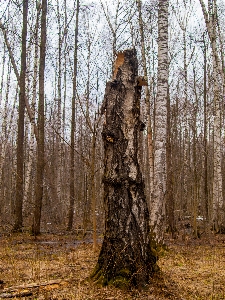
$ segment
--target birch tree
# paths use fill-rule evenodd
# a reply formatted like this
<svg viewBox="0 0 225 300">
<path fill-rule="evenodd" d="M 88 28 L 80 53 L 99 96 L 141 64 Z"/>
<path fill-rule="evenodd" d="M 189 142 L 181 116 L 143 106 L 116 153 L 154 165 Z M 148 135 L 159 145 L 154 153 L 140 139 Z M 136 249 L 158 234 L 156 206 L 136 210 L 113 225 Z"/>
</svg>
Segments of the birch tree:
<svg viewBox="0 0 225 300">
<path fill-rule="evenodd" d="M 126 50 L 119 54 L 115 65 L 116 75 L 114 80 L 107 82 L 105 95 L 102 110 L 105 115 L 105 123 L 102 134 L 104 143 L 105 156 L 104 161 L 105 168 L 103 180 L 104 184 L 104 197 L 106 217 L 104 239 L 96 267 L 91 277 L 100 284 L 105 285 L 111 284 L 120 287 L 124 287 L 135 286 L 140 288 L 146 285 L 154 274 L 157 269 L 156 263 L 157 259 L 152 247 L 152 240 L 149 234 L 149 214 L 146 199 L 144 193 L 144 184 L 140 168 L 139 151 L 138 143 L 142 123 L 140 119 L 140 104 L 141 88 L 138 81 L 138 64 L 135 50 Z"/>
<path fill-rule="evenodd" d="M 163 240 L 165 209 L 166 178 L 166 149 L 167 127 L 167 104 L 168 82 L 168 4 L 168 0 L 159 0 L 158 7 L 158 64 L 157 87 L 157 97 L 155 109 L 155 127 L 154 144 L 155 148 L 154 163 L 154 187 L 153 196 L 151 200 L 150 213 L 150 222 L 152 230 L 153 231 L 158 242 L 162 242 Z"/>
<path fill-rule="evenodd" d="M 35 119 L 33 119 L 31 123 L 30 121 L 31 130 L 29 139 L 28 152 L 28 156 L 26 164 L 26 169 L 24 189 L 24 205 L 29 211 L 30 207 L 29 206 L 32 202 L 28 194 L 29 188 L 32 181 L 32 172 L 35 159 L 35 148 L 36 144 L 35 133 Z M 39 47 L 39 25 L 40 21 L 41 5 L 37 5 L 36 10 L 36 20 L 35 25 L 34 36 L 32 41 L 34 44 L 34 58 L 33 65 L 32 88 L 32 98 L 31 107 L 33 114 L 34 118 L 35 116 L 36 103 L 37 93 L 37 85 L 38 69 Z"/>
</svg>

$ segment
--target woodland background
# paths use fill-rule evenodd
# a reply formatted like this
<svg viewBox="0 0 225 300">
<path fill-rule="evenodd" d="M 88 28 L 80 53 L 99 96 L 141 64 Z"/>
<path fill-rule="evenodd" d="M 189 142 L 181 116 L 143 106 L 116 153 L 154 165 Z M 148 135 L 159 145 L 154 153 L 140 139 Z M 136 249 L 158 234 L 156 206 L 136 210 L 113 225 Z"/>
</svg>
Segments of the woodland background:
<svg viewBox="0 0 225 300">
<path fill-rule="evenodd" d="M 135 47 L 138 53 L 140 69 L 139 74 L 144 74 L 140 20 L 142 18 L 149 96 L 148 100 L 144 91 L 141 104 L 142 120 L 146 125 L 141 142 L 142 169 L 145 181 L 147 199 L 150 204 L 152 175 L 151 164 L 154 159 L 154 134 L 156 126 L 155 117 L 155 109 L 157 90 L 157 23 L 158 13 L 156 0 L 142 1 L 141 14 L 138 10 L 138 1 L 115 0 L 111 1 L 84 1 L 48 0 L 47 17 L 44 107 L 44 154 L 43 195 L 41 207 L 41 232 L 69 229 L 83 234 L 96 228 L 99 234 L 103 232 L 104 224 L 104 213 L 102 180 L 104 151 L 101 134 L 103 119 L 100 115 L 101 104 L 103 100 L 106 82 L 111 76 L 116 52 Z M 220 183 L 223 199 L 225 194 L 224 96 L 215 106 L 215 78 L 213 74 L 213 63 L 211 47 L 200 3 L 193 0 L 171 0 L 169 6 L 169 81 L 167 115 L 167 143 L 170 165 L 167 169 L 167 190 L 171 191 L 166 207 L 166 228 L 176 236 L 176 229 L 184 234 L 193 234 L 200 237 L 212 223 L 213 213 L 213 186 L 215 170 L 215 115 L 219 116 L 219 167 L 221 171 Z M 23 21 L 23 1 L 1 1 L 0 16 L 0 115 L 0 230 L 12 230 L 18 215 L 18 196 L 22 202 L 23 230 L 31 230 L 35 211 L 35 186 L 38 174 L 37 163 L 37 143 L 35 131 L 38 120 L 38 107 L 40 99 L 39 67 L 42 57 L 40 53 L 41 35 L 41 3 L 33 0 L 28 1 L 27 30 L 25 58 L 26 62 L 25 79 L 25 95 L 29 104 L 24 111 L 24 136 L 22 146 L 18 134 L 19 106 L 19 84 L 15 69 L 22 70 L 21 53 Z M 208 1 L 208 10 L 216 25 L 215 34 L 218 54 L 224 70 L 224 52 L 225 4 L 222 0 Z M 22 168 L 22 193 L 18 194 L 17 168 L 18 158 L 22 150 L 24 154 Z M 224 85 L 220 84 L 220 95 L 224 95 Z"/>
</svg>

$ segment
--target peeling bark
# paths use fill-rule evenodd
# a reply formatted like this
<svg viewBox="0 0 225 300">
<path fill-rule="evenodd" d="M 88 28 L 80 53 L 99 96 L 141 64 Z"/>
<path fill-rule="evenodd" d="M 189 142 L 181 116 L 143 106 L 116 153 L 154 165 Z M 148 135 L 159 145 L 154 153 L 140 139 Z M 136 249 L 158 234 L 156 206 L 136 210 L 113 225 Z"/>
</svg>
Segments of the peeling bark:
<svg viewBox="0 0 225 300">
<path fill-rule="evenodd" d="M 95 281 L 104 285 L 111 284 L 120 287 L 136 286 L 140 287 L 148 283 L 150 278 L 157 269 L 156 261 L 157 257 L 152 246 L 152 241 L 149 234 L 149 214 L 146 200 L 144 192 L 144 184 L 141 173 L 138 153 L 139 149 L 138 144 L 140 132 L 143 124 L 140 120 L 140 108 L 141 86 L 138 86 L 138 63 L 135 50 L 126 50 L 124 53 L 124 61 L 122 65 L 118 67 L 118 71 L 114 80 L 107 82 L 105 96 L 102 111 L 105 115 L 105 122 L 102 135 L 104 141 L 105 157 L 104 163 L 105 167 L 103 180 L 104 184 L 104 199 L 106 216 L 105 219 L 105 234 L 97 265 L 91 277 Z"/>
</svg>

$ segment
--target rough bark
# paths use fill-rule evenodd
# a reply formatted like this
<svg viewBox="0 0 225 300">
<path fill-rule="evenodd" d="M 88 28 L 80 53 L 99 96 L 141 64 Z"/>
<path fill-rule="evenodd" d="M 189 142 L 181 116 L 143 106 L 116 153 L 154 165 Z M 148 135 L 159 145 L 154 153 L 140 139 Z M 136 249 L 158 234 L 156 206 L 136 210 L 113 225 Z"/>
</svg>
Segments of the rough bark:
<svg viewBox="0 0 225 300">
<path fill-rule="evenodd" d="M 22 229 L 23 218 L 22 214 L 23 198 L 24 192 L 23 194 L 24 182 L 24 124 L 25 104 L 26 88 L 25 84 L 26 80 L 26 49 L 27 27 L 28 1 L 28 0 L 23 0 L 23 19 L 22 40 L 21 63 L 21 70 L 19 80 L 20 93 L 19 94 L 19 118 L 18 122 L 17 145 L 17 160 L 16 183 L 16 190 L 15 213 L 15 221 L 13 231 L 21 231 Z"/>
<path fill-rule="evenodd" d="M 37 152 L 37 165 L 36 176 L 35 197 L 35 201 L 34 218 L 32 230 L 34 235 L 40 234 L 40 228 L 41 216 L 43 193 L 44 169 L 45 164 L 44 153 L 45 155 L 44 148 L 44 124 L 45 124 L 44 120 L 45 96 L 44 81 L 45 67 L 46 45 L 46 26 L 47 4 L 47 0 L 42 0 L 42 6 L 41 29 L 41 37 L 40 52 L 39 75 L 39 92 L 38 115 L 38 129 Z"/>
<path fill-rule="evenodd" d="M 127 50 L 122 53 L 123 59 L 118 69 L 115 80 L 107 82 L 104 101 L 102 108 L 102 113 L 105 112 L 105 123 L 103 129 L 102 135 L 104 143 L 105 156 L 104 163 L 105 169 L 103 178 L 104 186 L 105 220 L 105 233 L 103 243 L 95 270 L 91 276 L 94 280 L 104 285 L 111 284 L 120 287 L 136 286 L 140 287 L 148 283 L 157 268 L 156 262 L 157 258 L 152 246 L 152 241 L 149 234 L 149 214 L 146 200 L 144 192 L 144 184 L 141 173 L 138 153 L 139 149 L 138 145 L 140 130 L 143 130 L 143 123 L 139 120 L 140 112 L 140 108 L 141 86 L 138 86 L 138 64 L 136 56 L 136 50 Z"/>
<path fill-rule="evenodd" d="M 94 124 L 93 129 L 92 141 L 91 160 L 91 193 L 92 211 L 92 215 L 93 233 L 93 250 L 96 251 L 97 249 L 97 227 L 96 208 L 96 189 L 95 185 L 96 185 L 95 181 L 95 177 L 96 159 L 96 141 L 97 135 L 96 128 L 96 124 Z"/>
<path fill-rule="evenodd" d="M 167 171 L 166 186 L 166 209 L 168 221 L 168 230 L 171 234 L 173 239 L 174 238 L 176 237 L 175 231 L 176 232 L 175 220 L 174 209 L 175 205 L 174 190 L 174 178 L 172 160 L 172 145 L 171 140 L 172 136 L 171 125 L 171 106 L 169 93 L 169 89 L 168 88 L 167 107 L 167 134 L 166 155 L 166 167 Z"/>
</svg>

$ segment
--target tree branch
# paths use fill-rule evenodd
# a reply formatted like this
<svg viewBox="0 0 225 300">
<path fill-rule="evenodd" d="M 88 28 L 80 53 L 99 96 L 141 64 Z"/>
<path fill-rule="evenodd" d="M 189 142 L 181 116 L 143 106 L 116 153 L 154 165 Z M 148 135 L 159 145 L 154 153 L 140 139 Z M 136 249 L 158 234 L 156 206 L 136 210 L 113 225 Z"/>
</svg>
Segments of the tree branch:
<svg viewBox="0 0 225 300">
<path fill-rule="evenodd" d="M 6 45 L 9 53 L 9 57 L 11 61 L 16 77 L 19 85 L 20 87 L 20 77 L 14 56 L 8 39 L 6 30 L 3 25 L 0 19 L 0 29 L 2 30 L 5 42 Z M 28 115 L 31 123 L 34 127 L 34 131 L 36 139 L 38 139 L 38 134 L 37 127 L 35 123 L 35 119 L 34 114 L 29 104 L 29 102 L 27 97 L 25 94 L 25 103 Z"/>
</svg>

